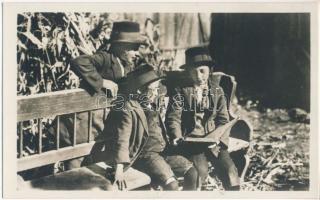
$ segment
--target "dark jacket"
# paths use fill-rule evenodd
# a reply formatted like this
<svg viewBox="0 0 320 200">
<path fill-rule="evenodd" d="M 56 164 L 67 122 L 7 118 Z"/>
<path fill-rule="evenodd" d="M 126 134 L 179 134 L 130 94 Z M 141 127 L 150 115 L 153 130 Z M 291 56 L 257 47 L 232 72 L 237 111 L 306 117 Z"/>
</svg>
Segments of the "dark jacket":
<svg viewBox="0 0 320 200">
<path fill-rule="evenodd" d="M 91 55 L 83 55 L 76 58 L 72 60 L 70 64 L 72 68 L 76 73 L 78 75 L 85 81 L 94 92 L 101 92 L 102 84 L 104 79 L 111 80 L 117 82 L 122 76 L 121 69 L 119 63 L 114 55 L 109 52 L 105 51 L 101 51 Z"/>
<path fill-rule="evenodd" d="M 81 87 L 87 91 L 91 94 L 102 93 L 102 90 L 101 90 L 103 79 L 111 80 L 117 82 L 121 77 L 121 70 L 118 61 L 115 56 L 110 53 L 105 51 L 101 51 L 96 53 L 92 55 L 82 55 L 70 61 L 72 69 L 79 77 L 83 79 Z M 72 145 L 74 123 L 73 114 L 69 115 L 65 115 L 60 117 L 60 143 L 61 147 Z M 88 138 L 89 126 L 89 112 L 81 112 L 77 114 L 77 123 L 76 127 L 77 131 L 76 144 L 87 142 Z M 92 125 L 91 136 L 92 140 L 96 137 L 103 131 L 104 127 L 104 121 L 106 118 L 107 114 L 106 110 L 97 110 L 92 112 Z M 56 131 L 56 126 L 57 120 L 55 120 L 49 130 L 52 135 L 55 135 Z"/>
<path fill-rule="evenodd" d="M 195 98 L 194 87 L 178 87 L 174 89 L 174 93 L 170 95 L 169 104 L 167 110 L 166 117 L 166 121 L 167 133 L 171 140 L 176 138 L 183 137 L 191 133 L 195 129 L 195 125 L 196 121 L 195 114 L 196 110 L 193 98 Z M 204 120 L 204 126 L 205 134 L 208 134 L 215 130 L 216 128 L 225 124 L 229 121 L 229 114 L 228 114 L 226 98 L 224 94 L 223 90 L 220 86 L 216 85 L 214 81 L 212 76 L 210 76 L 208 82 L 210 94 L 209 97 L 210 105 L 210 109 L 205 111 Z M 227 145 L 228 145 L 229 134 L 224 134 L 220 139 L 220 141 Z"/>
<path fill-rule="evenodd" d="M 123 109 L 115 110 L 111 110 L 105 122 L 105 126 L 104 135 L 106 143 L 106 153 L 112 157 L 111 161 L 113 165 L 123 163 L 126 169 L 131 166 L 134 161 L 140 154 L 148 138 L 148 125 L 146 117 L 144 112 L 140 105 L 137 101 L 131 100 L 126 102 L 125 110 Z"/>
</svg>

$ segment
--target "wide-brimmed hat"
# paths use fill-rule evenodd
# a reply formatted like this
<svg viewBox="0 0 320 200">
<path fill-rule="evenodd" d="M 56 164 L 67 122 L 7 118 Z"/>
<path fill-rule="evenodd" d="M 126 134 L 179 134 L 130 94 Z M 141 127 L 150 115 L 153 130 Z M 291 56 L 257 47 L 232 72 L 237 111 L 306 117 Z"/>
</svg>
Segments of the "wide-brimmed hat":
<svg viewBox="0 0 320 200">
<path fill-rule="evenodd" d="M 136 93 L 138 89 L 151 83 L 162 79 L 164 78 L 164 76 L 159 74 L 160 73 L 156 72 L 152 66 L 147 64 L 146 64 L 139 66 L 133 71 L 127 74 L 127 76 L 123 78 L 119 81 L 119 92 L 122 93 Z"/>
<path fill-rule="evenodd" d="M 122 21 L 120 22 L 114 22 L 110 38 L 110 42 L 113 43 L 117 43 L 121 42 L 122 43 L 141 44 L 147 44 L 146 38 L 141 35 L 140 32 L 140 26 L 139 24 L 135 22 L 126 21 Z"/>
<path fill-rule="evenodd" d="M 214 62 L 211 57 L 207 46 L 196 46 L 198 47 L 193 47 L 188 49 L 185 51 L 185 55 L 186 61 L 184 65 L 180 66 L 181 69 L 194 68 L 196 67 L 205 65 L 206 66 L 213 67 L 214 63 Z"/>
</svg>

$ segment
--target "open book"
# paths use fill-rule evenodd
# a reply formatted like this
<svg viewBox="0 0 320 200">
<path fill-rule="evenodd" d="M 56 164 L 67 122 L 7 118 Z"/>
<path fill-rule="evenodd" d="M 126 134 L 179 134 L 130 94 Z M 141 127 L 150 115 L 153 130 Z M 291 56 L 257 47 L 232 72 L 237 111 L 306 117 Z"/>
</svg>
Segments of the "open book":
<svg viewBox="0 0 320 200">
<path fill-rule="evenodd" d="M 237 117 L 224 125 L 219 127 L 212 132 L 207 135 L 203 137 L 196 137 L 186 136 L 183 141 L 185 142 L 198 143 L 207 143 L 211 144 L 219 142 L 221 136 L 229 132 L 232 127 L 239 119 L 239 117 Z"/>
</svg>

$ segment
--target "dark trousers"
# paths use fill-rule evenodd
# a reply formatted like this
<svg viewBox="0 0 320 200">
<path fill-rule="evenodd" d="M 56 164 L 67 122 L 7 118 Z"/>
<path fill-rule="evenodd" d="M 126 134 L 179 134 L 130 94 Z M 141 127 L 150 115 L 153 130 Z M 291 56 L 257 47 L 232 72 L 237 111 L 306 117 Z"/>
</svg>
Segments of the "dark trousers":
<svg viewBox="0 0 320 200">
<path fill-rule="evenodd" d="M 238 188 L 240 184 L 240 179 L 238 173 L 238 171 L 227 149 L 221 149 L 217 157 L 212 154 L 213 153 L 208 153 L 207 157 L 214 167 L 217 173 L 217 175 L 222 182 L 223 185 L 226 190 L 233 190 Z"/>
<path fill-rule="evenodd" d="M 239 188 L 240 180 L 237 169 L 225 145 L 220 146 L 220 151 L 216 157 L 210 150 L 206 149 L 208 148 L 193 146 L 185 147 L 183 152 L 187 158 L 188 158 L 193 162 L 196 169 L 197 169 L 202 183 L 204 182 L 208 175 L 208 160 L 213 165 L 217 173 L 217 175 L 222 182 L 223 185 L 226 190 L 233 190 Z"/>
</svg>

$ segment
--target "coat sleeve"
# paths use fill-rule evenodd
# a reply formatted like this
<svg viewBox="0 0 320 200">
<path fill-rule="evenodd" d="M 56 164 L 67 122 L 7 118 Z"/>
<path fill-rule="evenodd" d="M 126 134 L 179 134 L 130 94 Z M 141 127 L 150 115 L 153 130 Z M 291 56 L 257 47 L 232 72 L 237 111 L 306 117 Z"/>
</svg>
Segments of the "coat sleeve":
<svg viewBox="0 0 320 200">
<path fill-rule="evenodd" d="M 93 88 L 98 93 L 101 89 L 103 84 L 103 79 L 99 72 L 105 64 L 106 62 L 106 52 L 97 52 L 96 54 L 92 55 L 82 55 L 72 60 L 71 60 L 70 64 L 73 69 Z"/>
<path fill-rule="evenodd" d="M 182 113 L 184 105 L 184 96 L 180 93 L 176 91 L 169 97 L 169 102 L 166 113 L 166 117 L 165 124 L 167 129 L 167 133 L 170 139 L 173 140 L 173 139 L 182 137 L 181 122 Z"/>
<path fill-rule="evenodd" d="M 227 106 L 227 101 L 226 96 L 225 96 L 222 88 L 219 88 L 218 96 L 217 107 L 217 111 L 215 120 L 216 126 L 216 128 L 225 124 L 229 122 L 229 114 Z"/>
<path fill-rule="evenodd" d="M 112 140 L 111 144 L 112 154 L 114 164 L 129 164 L 130 162 L 129 149 L 129 143 L 132 130 L 132 117 L 130 111 L 120 110 L 122 111 L 116 111 L 112 110 L 109 114 L 112 120 L 105 122 L 109 124 L 107 132 L 108 130 L 112 136 Z"/>
</svg>

